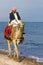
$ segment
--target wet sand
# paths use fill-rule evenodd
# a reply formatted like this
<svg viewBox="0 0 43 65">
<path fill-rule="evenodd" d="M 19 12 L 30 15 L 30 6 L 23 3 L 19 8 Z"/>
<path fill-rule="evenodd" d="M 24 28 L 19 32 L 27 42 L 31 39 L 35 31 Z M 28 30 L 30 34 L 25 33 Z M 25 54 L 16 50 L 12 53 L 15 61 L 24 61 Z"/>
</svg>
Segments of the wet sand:
<svg viewBox="0 0 43 65">
<path fill-rule="evenodd" d="M 0 65 L 43 65 L 43 63 L 39 62 L 38 62 L 34 59 L 30 58 L 22 57 L 23 59 L 19 62 L 13 59 L 13 58 L 14 57 L 10 58 L 7 56 L 8 52 L 3 50 L 0 50 Z"/>
</svg>

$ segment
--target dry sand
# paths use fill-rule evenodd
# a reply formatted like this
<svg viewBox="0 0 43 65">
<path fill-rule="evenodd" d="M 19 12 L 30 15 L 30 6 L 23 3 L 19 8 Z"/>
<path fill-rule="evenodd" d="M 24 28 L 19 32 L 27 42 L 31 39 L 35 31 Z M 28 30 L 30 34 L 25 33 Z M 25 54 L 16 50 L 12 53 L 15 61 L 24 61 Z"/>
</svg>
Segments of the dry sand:
<svg viewBox="0 0 43 65">
<path fill-rule="evenodd" d="M 10 58 L 7 56 L 7 52 L 5 51 L 0 50 L 0 65 L 43 65 L 43 63 L 40 63 L 35 60 L 36 59 L 28 58 L 24 57 L 21 61 L 22 62 L 19 62 L 13 59 L 14 58 Z"/>
</svg>

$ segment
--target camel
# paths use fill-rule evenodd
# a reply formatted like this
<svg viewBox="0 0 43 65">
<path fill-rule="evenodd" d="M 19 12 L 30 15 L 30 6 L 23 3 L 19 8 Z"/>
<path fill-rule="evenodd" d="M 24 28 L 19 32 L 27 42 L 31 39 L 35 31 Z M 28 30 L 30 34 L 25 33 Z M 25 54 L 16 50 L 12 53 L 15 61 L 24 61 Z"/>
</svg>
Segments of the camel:
<svg viewBox="0 0 43 65">
<path fill-rule="evenodd" d="M 11 40 L 6 39 L 8 46 L 8 56 L 11 57 L 12 57 L 11 48 L 10 46 L 13 44 L 14 46 L 14 53 L 13 58 L 16 59 L 14 58 L 18 59 L 19 58 L 19 54 L 17 53 L 19 53 L 18 48 L 18 44 L 20 44 L 23 37 L 24 27 L 24 23 L 22 22 L 23 23 L 19 23 L 17 27 L 12 27 L 12 31 L 11 36 L 10 35 Z"/>
</svg>

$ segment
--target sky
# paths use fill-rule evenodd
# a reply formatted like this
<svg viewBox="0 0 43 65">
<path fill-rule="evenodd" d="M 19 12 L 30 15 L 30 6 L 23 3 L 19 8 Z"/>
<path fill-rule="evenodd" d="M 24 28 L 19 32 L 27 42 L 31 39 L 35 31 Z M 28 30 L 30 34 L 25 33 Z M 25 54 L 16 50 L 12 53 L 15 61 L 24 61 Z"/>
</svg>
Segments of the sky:
<svg viewBox="0 0 43 65">
<path fill-rule="evenodd" d="M 27 22 L 43 22 L 43 0 L 0 0 L 0 21 L 9 21 L 9 14 L 12 8 L 15 7 L 17 8 L 17 10 L 19 13 L 21 17 L 22 21 Z"/>
</svg>

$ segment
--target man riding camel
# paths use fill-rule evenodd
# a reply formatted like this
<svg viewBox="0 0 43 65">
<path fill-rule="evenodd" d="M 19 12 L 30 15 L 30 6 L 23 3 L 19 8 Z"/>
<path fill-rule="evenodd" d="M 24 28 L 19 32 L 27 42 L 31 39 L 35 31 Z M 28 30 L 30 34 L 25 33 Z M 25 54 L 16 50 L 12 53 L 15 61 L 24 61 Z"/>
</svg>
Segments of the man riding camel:
<svg viewBox="0 0 43 65">
<path fill-rule="evenodd" d="M 5 28 L 4 33 L 4 37 L 8 45 L 8 57 L 12 57 L 11 47 L 10 47 L 12 43 L 14 46 L 14 51 L 13 58 L 17 60 L 19 60 L 18 45 L 18 44 L 22 43 L 24 39 L 23 35 L 24 31 L 24 23 L 23 23 L 20 21 L 21 19 L 18 12 L 17 12 L 16 8 L 13 8 L 9 16 L 10 21 L 9 22 Z"/>
<path fill-rule="evenodd" d="M 12 35 L 12 31 L 14 28 L 14 32 L 17 26 L 18 29 L 23 25 L 25 24 L 20 21 L 21 19 L 19 15 L 19 13 L 18 13 L 16 8 L 12 8 L 12 9 L 9 15 L 9 18 L 10 22 L 9 20 L 8 24 L 5 29 L 4 36 L 5 39 L 10 39 L 11 33 Z"/>
</svg>

